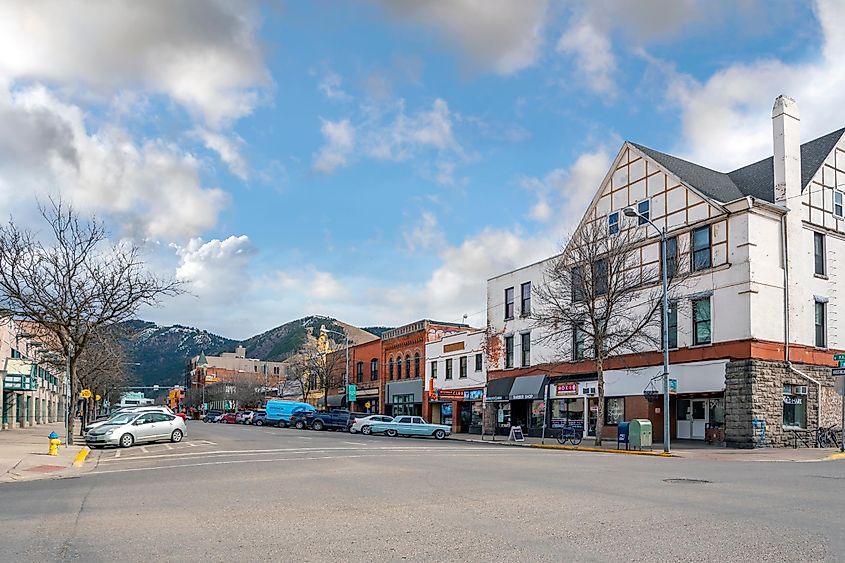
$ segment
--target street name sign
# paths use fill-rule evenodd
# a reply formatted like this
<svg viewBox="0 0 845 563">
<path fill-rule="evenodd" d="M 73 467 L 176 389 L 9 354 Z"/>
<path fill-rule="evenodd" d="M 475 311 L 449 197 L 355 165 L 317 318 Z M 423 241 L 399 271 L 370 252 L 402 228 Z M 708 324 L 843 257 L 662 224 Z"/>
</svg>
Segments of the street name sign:
<svg viewBox="0 0 845 563">
<path fill-rule="evenodd" d="M 845 376 L 845 368 L 839 367 L 841 368 L 832 368 L 832 375 L 835 376 L 839 377 L 841 376 Z"/>
<path fill-rule="evenodd" d="M 845 354 L 834 354 L 833 359 L 836 361 L 845 361 Z"/>
</svg>

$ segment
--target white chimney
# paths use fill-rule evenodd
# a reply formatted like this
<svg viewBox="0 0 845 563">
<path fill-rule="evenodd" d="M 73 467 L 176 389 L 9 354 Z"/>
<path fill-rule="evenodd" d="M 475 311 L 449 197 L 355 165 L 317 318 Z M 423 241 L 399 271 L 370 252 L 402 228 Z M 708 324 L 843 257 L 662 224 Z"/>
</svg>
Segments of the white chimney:
<svg viewBox="0 0 845 563">
<path fill-rule="evenodd" d="M 782 95 L 776 98 L 772 112 L 773 127 L 774 171 L 774 195 L 775 203 L 788 207 L 791 201 L 794 207 L 799 203 L 795 200 L 801 195 L 800 120 L 797 104 L 793 98 Z"/>
</svg>

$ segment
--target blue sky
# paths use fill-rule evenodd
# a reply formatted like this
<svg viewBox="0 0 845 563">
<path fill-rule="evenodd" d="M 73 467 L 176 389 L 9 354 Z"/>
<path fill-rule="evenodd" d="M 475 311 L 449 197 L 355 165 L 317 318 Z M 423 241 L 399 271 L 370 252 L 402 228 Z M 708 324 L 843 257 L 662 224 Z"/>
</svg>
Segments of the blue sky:
<svg viewBox="0 0 845 563">
<path fill-rule="evenodd" d="M 485 324 L 485 279 L 553 253 L 586 206 L 622 141 L 629 139 L 724 170 L 771 154 L 770 108 L 775 95 L 795 96 L 800 106 L 805 140 L 841 126 L 845 71 L 837 59 L 845 46 L 845 9 L 840 2 L 728 2 L 677 0 L 562 2 L 492 0 L 300 2 L 126 2 L 5 2 L 0 11 L 0 211 L 32 224 L 34 198 L 58 194 L 108 221 L 115 238 L 129 237 L 146 244 L 151 268 L 184 281 L 190 293 L 141 314 L 154 321 L 195 325 L 239 339 L 307 314 L 327 314 L 359 325 L 394 325 L 425 317 Z"/>
</svg>

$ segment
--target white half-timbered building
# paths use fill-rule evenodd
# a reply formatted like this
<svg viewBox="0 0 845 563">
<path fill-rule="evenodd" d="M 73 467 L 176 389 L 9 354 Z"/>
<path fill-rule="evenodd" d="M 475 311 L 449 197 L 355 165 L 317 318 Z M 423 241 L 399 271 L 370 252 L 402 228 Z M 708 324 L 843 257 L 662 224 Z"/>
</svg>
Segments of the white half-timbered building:
<svg viewBox="0 0 845 563">
<path fill-rule="evenodd" d="M 669 417 L 672 438 L 720 441 L 750 447 L 761 440 L 764 425 L 766 443 L 788 445 L 806 430 L 838 424 L 840 404 L 831 374 L 834 352 L 845 349 L 845 335 L 840 327 L 845 287 L 838 283 L 845 258 L 845 128 L 801 144 L 796 101 L 781 95 L 773 107 L 773 156 L 729 172 L 719 172 L 632 142 L 624 143 L 585 214 L 585 220 L 606 221 L 609 234 L 638 222 L 621 211 L 630 205 L 667 231 L 672 249 L 685 253 L 688 281 L 670 310 L 670 378 L 674 380 Z M 590 359 L 582 360 L 571 342 L 544 346 L 530 315 L 533 288 L 542 283 L 550 259 L 490 278 L 487 285 L 488 331 L 502 352 L 489 356 L 487 398 L 492 414 L 490 418 L 502 433 L 511 425 L 522 425 L 530 435 L 538 433 L 544 418 L 552 428 L 580 420 L 588 434 L 595 427 L 595 369 Z M 605 435 L 613 438 L 618 421 L 645 418 L 652 420 L 656 441 L 662 440 L 662 400 L 648 402 L 642 393 L 662 370 L 662 358 L 659 348 L 609 359 L 606 374 Z M 659 235 L 651 228 L 636 260 L 644 267 L 658 267 L 660 256 Z M 543 399 L 548 388 L 548 410 Z"/>
</svg>

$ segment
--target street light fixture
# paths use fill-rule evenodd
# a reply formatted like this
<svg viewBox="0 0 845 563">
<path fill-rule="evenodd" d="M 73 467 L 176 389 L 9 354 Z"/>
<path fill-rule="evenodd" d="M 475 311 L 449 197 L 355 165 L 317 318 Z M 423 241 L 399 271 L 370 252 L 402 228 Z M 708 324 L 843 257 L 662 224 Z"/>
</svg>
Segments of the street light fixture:
<svg viewBox="0 0 845 563">
<path fill-rule="evenodd" d="M 663 389 L 664 393 L 663 408 L 663 416 L 664 452 L 669 454 L 670 450 L 669 383 L 669 357 L 668 334 L 668 283 L 667 260 L 667 240 L 665 227 L 660 229 L 646 216 L 640 213 L 634 207 L 627 207 L 623 209 L 623 214 L 628 217 L 635 217 L 651 226 L 657 231 L 661 238 L 662 287 L 663 291 L 662 304 L 662 330 L 663 352 Z"/>
</svg>

